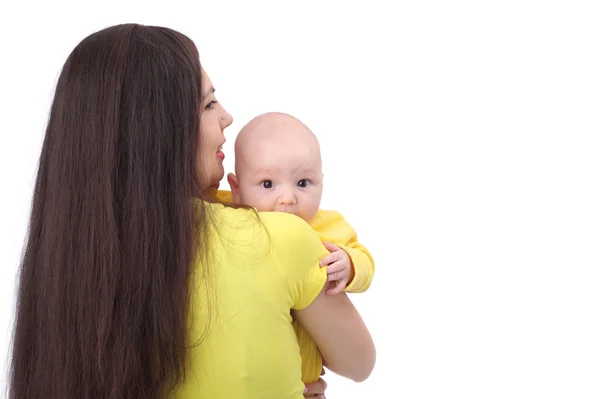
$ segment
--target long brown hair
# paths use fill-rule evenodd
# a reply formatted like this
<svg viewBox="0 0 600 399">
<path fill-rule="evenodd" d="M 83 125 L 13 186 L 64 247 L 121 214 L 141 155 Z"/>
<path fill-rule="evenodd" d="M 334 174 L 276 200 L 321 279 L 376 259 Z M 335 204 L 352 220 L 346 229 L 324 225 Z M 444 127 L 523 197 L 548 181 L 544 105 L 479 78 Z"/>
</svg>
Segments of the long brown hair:
<svg viewBox="0 0 600 399">
<path fill-rule="evenodd" d="M 197 172 L 201 98 L 201 69 L 197 49 L 188 37 L 167 28 L 125 24 L 111 27 L 92 34 L 79 43 L 67 59 L 58 80 L 39 162 L 28 234 L 20 271 L 12 355 L 10 398 L 158 398 L 185 377 L 187 313 L 191 270 L 195 255 L 206 248 L 205 213 L 201 202 L 190 201 L 199 192 Z"/>
</svg>

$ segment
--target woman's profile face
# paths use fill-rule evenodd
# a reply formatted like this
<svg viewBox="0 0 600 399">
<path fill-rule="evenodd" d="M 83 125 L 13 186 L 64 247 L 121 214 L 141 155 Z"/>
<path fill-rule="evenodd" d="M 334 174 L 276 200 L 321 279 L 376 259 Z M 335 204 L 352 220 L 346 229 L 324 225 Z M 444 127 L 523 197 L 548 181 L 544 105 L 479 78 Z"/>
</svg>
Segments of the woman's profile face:
<svg viewBox="0 0 600 399">
<path fill-rule="evenodd" d="M 200 148 L 198 170 L 198 176 L 200 176 L 200 185 L 203 191 L 212 187 L 217 188 L 221 179 L 224 177 L 224 169 L 223 165 L 224 155 L 222 151 L 222 147 L 225 141 L 224 130 L 226 127 L 230 126 L 233 121 L 232 117 L 217 100 L 215 94 L 215 90 L 210 79 L 204 70 L 202 70 L 203 94 L 203 102 L 201 106 L 200 129 Z"/>
</svg>

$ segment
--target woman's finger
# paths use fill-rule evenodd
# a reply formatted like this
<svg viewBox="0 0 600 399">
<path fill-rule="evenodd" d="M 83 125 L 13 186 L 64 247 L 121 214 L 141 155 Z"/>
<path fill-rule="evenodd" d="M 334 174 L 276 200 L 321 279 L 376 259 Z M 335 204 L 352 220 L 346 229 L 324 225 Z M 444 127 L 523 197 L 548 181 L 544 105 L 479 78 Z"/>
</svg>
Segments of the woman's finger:
<svg viewBox="0 0 600 399">
<path fill-rule="evenodd" d="M 305 397 L 315 397 L 315 395 L 324 395 L 327 385 L 325 381 L 321 378 L 315 382 L 311 383 L 305 385 L 306 388 L 304 394 Z"/>
</svg>

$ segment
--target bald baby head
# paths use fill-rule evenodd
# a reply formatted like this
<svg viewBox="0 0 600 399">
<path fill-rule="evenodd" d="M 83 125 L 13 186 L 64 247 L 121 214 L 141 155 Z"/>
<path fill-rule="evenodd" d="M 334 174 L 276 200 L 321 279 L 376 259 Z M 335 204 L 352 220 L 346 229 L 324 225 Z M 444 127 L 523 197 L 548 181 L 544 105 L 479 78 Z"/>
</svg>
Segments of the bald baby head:
<svg viewBox="0 0 600 399">
<path fill-rule="evenodd" d="M 262 114 L 254 118 L 245 125 L 240 131 L 236 139 L 235 145 L 236 165 L 236 173 L 239 173 L 238 167 L 242 168 L 246 166 L 244 160 L 248 157 L 255 158 L 256 150 L 260 151 L 264 145 L 278 149 L 297 146 L 303 147 L 311 152 L 312 156 L 318 156 L 320 163 L 320 147 L 317 139 L 313 132 L 303 123 L 296 118 L 288 114 L 277 112 L 271 112 Z"/>
<path fill-rule="evenodd" d="M 291 115 L 275 112 L 270 112 L 255 117 L 243 127 L 236 138 L 235 147 L 235 175 L 230 174 L 228 178 L 232 191 L 234 201 L 255 207 L 260 211 L 283 211 L 293 213 L 308 221 L 314 217 L 320 203 L 322 192 L 322 165 L 319 142 L 313 132 L 303 123 Z"/>
</svg>

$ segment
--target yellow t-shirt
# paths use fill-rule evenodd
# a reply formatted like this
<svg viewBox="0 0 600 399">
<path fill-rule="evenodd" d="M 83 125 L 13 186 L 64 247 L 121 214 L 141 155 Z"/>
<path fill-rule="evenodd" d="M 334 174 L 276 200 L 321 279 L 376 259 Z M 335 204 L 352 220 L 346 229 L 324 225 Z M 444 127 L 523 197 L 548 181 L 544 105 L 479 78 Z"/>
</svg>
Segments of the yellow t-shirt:
<svg viewBox="0 0 600 399">
<path fill-rule="evenodd" d="M 349 256 L 352 262 L 355 274 L 353 280 L 345 287 L 344 291 L 354 293 L 365 292 L 370 286 L 373 279 L 375 268 L 373 257 L 366 247 L 358 242 L 356 232 L 340 213 L 332 210 L 319 209 L 310 224 L 311 228 L 317 233 L 321 241 L 327 241 L 343 249 Z M 307 383 L 316 381 L 320 376 L 323 366 L 322 356 L 315 342 L 305 329 L 298 322 L 294 321 L 293 326 L 296 333 L 302 359 L 302 382 Z M 219 190 L 214 193 L 215 200 L 223 202 L 233 202 L 231 190 Z"/>
<path fill-rule="evenodd" d="M 259 213 L 259 220 L 252 211 L 228 208 L 218 204 L 208 204 L 208 210 L 215 219 L 215 228 L 210 230 L 210 256 L 207 267 L 198 267 L 193 279 L 193 294 L 190 311 L 190 347 L 186 382 L 171 394 L 171 398 L 302 399 L 304 386 L 301 379 L 301 357 L 290 311 L 308 306 L 319 293 L 326 281 L 325 269 L 319 267 L 319 260 L 328 253 L 308 224 L 296 216 L 283 213 Z"/>
<path fill-rule="evenodd" d="M 361 293 L 366 291 L 371 285 L 375 271 L 374 259 L 368 249 L 358 241 L 356 232 L 353 228 L 338 211 L 319 209 L 310 224 L 311 226 L 319 236 L 321 241 L 327 241 L 340 247 L 347 253 L 351 259 L 354 269 L 355 275 L 352 281 L 346 287 L 343 291 L 351 293 Z M 233 200 L 231 191 L 227 190 L 217 190 L 214 194 L 215 200 L 227 203 L 231 203 Z"/>
</svg>

